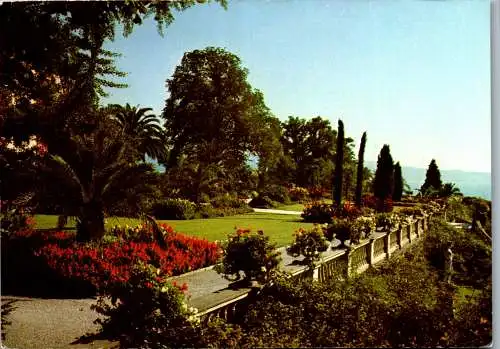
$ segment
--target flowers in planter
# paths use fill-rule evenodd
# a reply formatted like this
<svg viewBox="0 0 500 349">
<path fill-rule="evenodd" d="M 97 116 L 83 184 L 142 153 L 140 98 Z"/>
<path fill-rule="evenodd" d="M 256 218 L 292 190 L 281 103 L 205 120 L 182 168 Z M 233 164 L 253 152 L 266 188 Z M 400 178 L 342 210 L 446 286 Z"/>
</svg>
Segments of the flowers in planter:
<svg viewBox="0 0 500 349">
<path fill-rule="evenodd" d="M 380 213 L 376 215 L 376 227 L 381 230 L 384 231 L 390 231 L 398 228 L 404 220 L 401 215 L 396 214 L 392 213 L 393 214 L 384 213 Z"/>
<path fill-rule="evenodd" d="M 307 229 L 299 228 L 294 234 L 294 242 L 287 249 L 287 253 L 293 257 L 304 256 L 304 263 L 310 266 L 313 266 L 315 262 L 319 260 L 322 252 L 326 251 L 329 245 L 323 233 L 322 229 L 319 225 L 315 225 L 312 229 Z"/>
<path fill-rule="evenodd" d="M 218 273 L 223 274 L 225 278 L 232 281 L 236 281 L 241 279 L 240 271 L 244 273 L 244 277 L 245 282 L 256 281 L 263 283 L 267 281 L 271 274 L 278 266 L 281 259 L 274 243 L 270 243 L 269 237 L 264 235 L 263 231 L 253 232 L 249 229 L 238 228 L 235 233 L 228 236 L 228 241 L 222 244 L 223 257 L 222 262 L 214 268 Z"/>
<path fill-rule="evenodd" d="M 375 232 L 376 227 L 375 216 L 362 216 L 355 219 L 352 223 L 350 229 L 350 239 L 351 243 L 359 243 L 360 239 L 368 238 L 371 233 Z"/>
</svg>

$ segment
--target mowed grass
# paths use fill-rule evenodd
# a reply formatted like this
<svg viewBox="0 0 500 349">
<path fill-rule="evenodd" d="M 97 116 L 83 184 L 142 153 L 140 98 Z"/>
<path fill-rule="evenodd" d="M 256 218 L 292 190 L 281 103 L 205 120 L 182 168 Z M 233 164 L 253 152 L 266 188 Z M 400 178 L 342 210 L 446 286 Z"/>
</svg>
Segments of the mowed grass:
<svg viewBox="0 0 500 349">
<path fill-rule="evenodd" d="M 279 210 L 292 211 L 297 211 L 302 212 L 306 203 L 292 203 L 294 204 L 286 205 L 281 205 L 277 207 L 275 208 Z M 317 201 L 323 202 L 327 204 L 332 204 L 332 200 L 330 199 L 322 199 Z"/>
<path fill-rule="evenodd" d="M 160 220 L 159 222 L 167 223 L 172 226 L 174 230 L 188 235 L 204 238 L 210 241 L 223 240 L 227 239 L 227 235 L 235 231 L 235 227 L 250 228 L 255 231 L 259 230 L 263 230 L 266 235 L 279 246 L 289 245 L 293 241 L 292 233 L 301 227 L 306 228 L 312 227 L 313 223 L 306 223 L 302 222 L 300 216 L 262 213 L 250 213 L 248 214 L 206 219 L 182 220 Z M 37 229 L 51 229 L 55 227 L 57 222 L 57 216 L 47 215 L 36 215 Z M 106 227 L 110 228 L 115 225 L 128 225 L 132 226 L 141 223 L 139 219 L 128 218 L 108 217 Z M 70 221 L 65 229 L 75 229 L 75 221 Z"/>
</svg>

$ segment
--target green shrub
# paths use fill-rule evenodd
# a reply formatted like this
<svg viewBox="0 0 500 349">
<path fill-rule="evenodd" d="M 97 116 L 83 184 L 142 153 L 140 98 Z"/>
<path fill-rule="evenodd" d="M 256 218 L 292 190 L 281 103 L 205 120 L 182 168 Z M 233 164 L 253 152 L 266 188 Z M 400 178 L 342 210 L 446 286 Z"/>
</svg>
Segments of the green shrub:
<svg viewBox="0 0 500 349">
<path fill-rule="evenodd" d="M 480 288 L 491 277 L 492 269 L 492 246 L 473 233 L 454 228 L 442 220 L 436 219 L 432 219 L 429 232 L 425 235 L 424 244 L 426 255 L 431 265 L 439 270 L 443 278 L 446 272 L 446 257 L 448 248 L 451 248 L 453 255 L 453 271 L 452 280 L 458 284 L 467 285 Z"/>
<path fill-rule="evenodd" d="M 250 207 L 259 208 L 275 208 L 279 206 L 279 204 L 271 199 L 267 196 L 258 196 L 250 201 L 249 205 Z"/>
<path fill-rule="evenodd" d="M 164 220 L 166 219 L 183 220 L 193 219 L 195 215 L 196 209 L 196 205 L 192 202 L 188 200 L 182 199 L 166 199 L 153 204 L 151 212 L 153 216 L 157 219 Z"/>
<path fill-rule="evenodd" d="M 236 208 L 232 207 L 226 207 L 216 208 L 208 204 L 202 204 L 197 207 L 196 216 L 198 218 L 202 218 L 206 219 L 207 218 L 224 217 L 238 215 L 253 212 L 253 210 L 246 204 Z"/>
<path fill-rule="evenodd" d="M 280 202 L 278 203 L 288 204 L 291 202 L 287 188 L 283 186 L 279 185 L 269 185 L 259 192 L 259 196 L 264 197 L 268 197 L 273 201 Z"/>
<path fill-rule="evenodd" d="M 294 241 L 287 249 L 287 253 L 293 257 L 304 256 L 303 263 L 311 267 L 314 267 L 315 262 L 319 261 L 322 252 L 326 251 L 329 245 L 324 235 L 321 226 L 316 225 L 311 229 L 307 229 L 299 228 L 294 234 Z"/>
<path fill-rule="evenodd" d="M 266 282 L 272 273 L 277 267 L 280 261 L 279 252 L 276 251 L 276 245 L 269 242 L 269 237 L 264 235 L 262 231 L 253 232 L 249 229 L 238 228 L 236 232 L 228 236 L 228 241 L 222 245 L 223 255 L 222 263 L 214 267 L 218 273 L 223 274 L 226 279 L 233 281 L 240 280 L 241 278 L 240 272 L 243 272 L 245 281 L 248 282 L 255 280 L 263 283 Z"/>
</svg>

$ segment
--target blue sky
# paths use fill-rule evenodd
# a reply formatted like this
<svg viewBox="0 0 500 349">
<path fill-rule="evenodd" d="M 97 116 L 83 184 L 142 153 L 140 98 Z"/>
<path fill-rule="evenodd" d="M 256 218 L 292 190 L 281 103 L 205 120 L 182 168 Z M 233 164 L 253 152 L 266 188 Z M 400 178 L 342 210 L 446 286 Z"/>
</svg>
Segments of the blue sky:
<svg viewBox="0 0 500 349">
<path fill-rule="evenodd" d="M 277 117 L 285 121 L 289 115 L 310 118 L 318 115 L 329 119 L 335 128 L 339 117 L 345 122 L 346 134 L 356 140 L 356 152 L 362 132 L 367 130 L 368 138 L 365 159 L 375 161 L 383 144 L 389 144 L 393 158 L 404 166 L 427 167 L 431 159 L 435 158 L 440 168 L 491 172 L 490 1 L 369 1 L 299 0 L 230 0 L 227 11 L 216 4 L 198 5 L 178 14 L 163 38 L 157 33 L 156 25 L 152 20 L 139 27 L 126 39 L 120 35 L 106 46 L 124 55 L 117 60 L 117 67 L 128 74 L 124 81 L 130 85 L 127 89 L 110 91 L 112 95 L 103 102 L 124 103 L 151 107 L 160 114 L 167 97 L 165 82 L 172 74 L 185 52 L 210 46 L 222 47 L 239 56 L 243 66 L 249 69 L 249 82 L 264 93 L 266 103 Z"/>
</svg>

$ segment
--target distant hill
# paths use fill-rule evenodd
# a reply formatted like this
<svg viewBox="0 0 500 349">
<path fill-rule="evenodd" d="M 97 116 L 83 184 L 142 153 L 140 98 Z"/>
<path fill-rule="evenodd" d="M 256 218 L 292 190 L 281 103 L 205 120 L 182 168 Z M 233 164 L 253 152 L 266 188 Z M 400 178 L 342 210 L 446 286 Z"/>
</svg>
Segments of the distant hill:
<svg viewBox="0 0 500 349">
<path fill-rule="evenodd" d="M 491 201 L 491 173 L 483 172 L 470 172 L 458 170 L 440 170 L 442 181 L 455 183 L 462 193 L 467 196 L 478 196 Z M 412 189 L 416 191 L 424 182 L 427 169 L 422 168 L 408 167 L 402 166 L 403 177 Z M 365 166 L 374 171 L 376 168 L 376 161 L 365 161 Z"/>
</svg>

